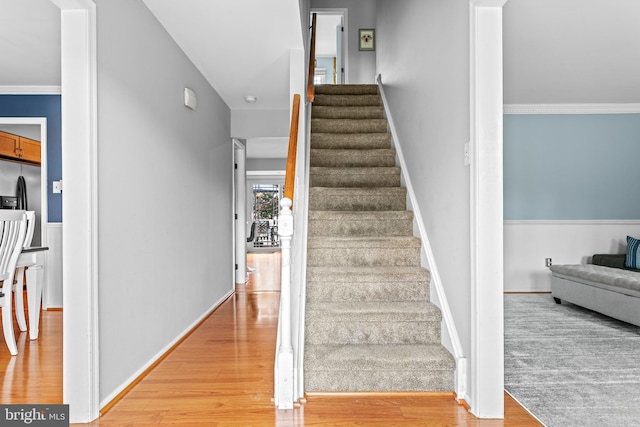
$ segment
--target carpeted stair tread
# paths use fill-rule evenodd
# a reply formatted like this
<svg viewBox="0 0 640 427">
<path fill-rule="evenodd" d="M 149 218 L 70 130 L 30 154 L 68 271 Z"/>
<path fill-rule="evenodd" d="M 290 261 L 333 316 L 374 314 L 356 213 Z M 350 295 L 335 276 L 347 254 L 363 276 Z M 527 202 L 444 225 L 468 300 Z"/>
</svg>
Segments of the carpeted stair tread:
<svg viewBox="0 0 640 427">
<path fill-rule="evenodd" d="M 393 210 L 397 211 L 406 209 L 406 188 L 402 187 L 370 188 L 342 188 L 320 187 L 309 187 L 309 210 L 360 211 L 388 211 Z"/>
<path fill-rule="evenodd" d="M 429 274 L 427 270 L 419 267 L 308 267 L 307 275 L 306 297 L 308 301 L 330 301 L 343 302 L 348 301 L 354 303 L 365 301 L 429 301 Z"/>
<path fill-rule="evenodd" d="M 378 95 L 366 94 L 342 94 L 338 95 L 316 94 L 314 102 L 314 106 L 382 106 L 380 98 Z"/>
<path fill-rule="evenodd" d="M 311 139 L 310 144 L 312 149 L 318 148 L 331 149 L 335 148 L 352 149 L 388 149 L 391 145 L 391 137 L 389 133 L 363 133 L 357 134 L 349 133 L 345 134 L 325 133 L 316 133 L 311 133 Z"/>
<path fill-rule="evenodd" d="M 394 166 L 392 167 L 352 167 L 348 168 L 340 167 L 310 167 L 309 185 L 313 187 L 364 187 L 368 188 L 375 187 L 400 187 L 400 168 Z"/>
<path fill-rule="evenodd" d="M 305 351 L 305 371 L 309 373 L 305 377 L 305 390 L 318 392 L 325 391 L 333 392 L 348 391 L 448 391 L 453 389 L 453 372 L 455 365 L 453 358 L 442 345 L 398 345 L 394 346 L 378 345 L 350 345 L 322 346 L 308 345 Z"/>
<path fill-rule="evenodd" d="M 339 119 L 384 119 L 384 110 L 382 106 L 312 106 L 312 117 L 316 119 L 322 118 Z"/>
<path fill-rule="evenodd" d="M 317 320 L 323 320 L 329 322 L 352 322 L 363 320 L 370 322 L 418 321 L 441 321 L 441 312 L 435 305 L 422 301 L 382 301 L 360 302 L 356 305 L 350 301 L 337 302 L 317 301 L 307 302 L 307 317 L 310 321 Z"/>
<path fill-rule="evenodd" d="M 340 283 L 362 283 L 375 282 L 380 280 L 391 281 L 398 283 L 419 280 L 429 281 L 430 277 L 429 271 L 421 267 L 409 266 L 373 267 L 360 267 L 353 266 L 349 267 L 307 267 L 307 281 L 330 281 Z"/>
<path fill-rule="evenodd" d="M 343 94 L 360 95 L 365 94 L 374 95 L 378 95 L 378 89 L 377 85 L 373 84 L 348 84 L 336 85 L 329 84 L 325 85 L 316 85 L 314 88 L 316 94 L 323 94 L 336 95 Z"/>
<path fill-rule="evenodd" d="M 309 237 L 307 244 L 307 266 L 418 266 L 420 262 L 420 239 L 413 237 L 401 237 L 392 236 L 388 237 Z"/>
<path fill-rule="evenodd" d="M 388 124 L 386 119 L 333 119 L 311 118 L 311 132 L 328 133 L 386 133 Z"/>
<path fill-rule="evenodd" d="M 339 248 L 343 247 L 354 248 L 400 248 L 404 247 L 411 248 L 421 248 L 421 240 L 413 236 L 365 237 L 351 237 L 329 236 L 309 236 L 307 248 Z"/>
<path fill-rule="evenodd" d="M 308 236 L 405 236 L 412 235 L 413 225 L 413 211 L 308 211 Z"/>
<path fill-rule="evenodd" d="M 379 345 L 362 345 L 310 346 L 306 348 L 305 368 L 311 370 L 340 371 L 349 371 L 353 370 L 364 371 L 392 370 L 396 369 L 409 370 L 451 369 L 455 368 L 454 360 L 450 353 L 442 346 L 425 344 L 426 345 L 397 345 L 393 346 Z"/>
<path fill-rule="evenodd" d="M 440 333 L 441 314 L 438 308 L 426 301 L 360 301 L 356 303 L 349 301 L 308 301 L 306 308 L 307 327 L 306 332 L 306 342 L 310 344 L 325 344 L 329 345 L 344 344 L 386 344 L 390 345 L 407 344 L 421 344 L 440 343 L 441 338 Z"/>
<path fill-rule="evenodd" d="M 390 167 L 395 166 L 396 158 L 396 152 L 392 149 L 362 149 L 358 150 L 354 149 L 312 149 L 310 156 L 311 167 L 386 167 Z"/>
</svg>

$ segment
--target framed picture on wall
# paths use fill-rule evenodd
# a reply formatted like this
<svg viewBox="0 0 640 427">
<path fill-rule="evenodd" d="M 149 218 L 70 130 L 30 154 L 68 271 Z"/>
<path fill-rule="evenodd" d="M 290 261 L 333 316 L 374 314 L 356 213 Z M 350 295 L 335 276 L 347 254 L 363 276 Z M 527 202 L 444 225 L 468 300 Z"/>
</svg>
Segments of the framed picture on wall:
<svg viewBox="0 0 640 427">
<path fill-rule="evenodd" d="M 364 51 L 375 51 L 375 29 L 359 29 L 359 50 Z"/>
</svg>

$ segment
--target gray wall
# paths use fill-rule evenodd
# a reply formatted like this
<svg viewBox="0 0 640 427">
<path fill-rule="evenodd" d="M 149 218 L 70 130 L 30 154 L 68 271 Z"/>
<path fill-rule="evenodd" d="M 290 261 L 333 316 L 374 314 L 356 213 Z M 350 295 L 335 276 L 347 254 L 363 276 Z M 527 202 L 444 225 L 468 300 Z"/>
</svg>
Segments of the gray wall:
<svg viewBox="0 0 640 427">
<path fill-rule="evenodd" d="M 286 167 L 287 158 L 280 159 L 258 158 L 246 158 L 246 171 L 284 171 Z"/>
<path fill-rule="evenodd" d="M 96 0 L 98 40 L 98 94 L 99 247 L 100 399 L 102 403 L 128 381 L 231 290 L 233 285 L 232 208 L 232 144 L 230 138 L 230 110 L 159 24 L 141 0 Z M 198 110 L 192 111 L 183 106 L 182 95 L 184 86 L 194 89 L 198 98 Z"/>
<path fill-rule="evenodd" d="M 383 80 L 404 155 L 444 287 L 460 337 L 465 355 L 470 358 L 471 335 L 470 302 L 470 243 L 469 234 L 470 210 L 469 169 L 463 165 L 463 146 L 469 139 L 469 0 L 377 0 L 377 66 Z"/>
<path fill-rule="evenodd" d="M 375 82 L 376 68 L 376 51 L 358 51 L 358 30 L 361 28 L 375 28 L 376 24 L 376 4 L 375 0 L 311 0 L 311 10 L 321 8 L 348 8 L 348 40 L 347 79 L 346 83 L 355 84 L 370 84 Z M 377 33 L 375 38 L 380 39 Z"/>
<path fill-rule="evenodd" d="M 640 103 L 640 3 L 636 0 L 509 0 L 503 8 L 504 72 L 504 98 L 506 104 L 605 103 Z"/>
</svg>

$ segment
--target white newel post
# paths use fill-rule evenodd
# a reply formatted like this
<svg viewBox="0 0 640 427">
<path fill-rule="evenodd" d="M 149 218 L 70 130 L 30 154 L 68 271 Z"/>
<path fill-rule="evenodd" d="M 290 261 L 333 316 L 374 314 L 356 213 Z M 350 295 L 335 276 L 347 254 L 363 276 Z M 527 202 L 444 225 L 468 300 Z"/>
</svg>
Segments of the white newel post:
<svg viewBox="0 0 640 427">
<path fill-rule="evenodd" d="M 280 312 L 280 339 L 276 357 L 276 369 L 275 402 L 278 409 L 293 409 L 294 380 L 293 357 L 291 318 L 291 241 L 293 234 L 293 218 L 291 210 L 292 200 L 288 198 L 283 198 L 280 203 L 280 213 L 278 219 L 278 234 L 280 238 L 281 254 L 281 283 Z"/>
</svg>

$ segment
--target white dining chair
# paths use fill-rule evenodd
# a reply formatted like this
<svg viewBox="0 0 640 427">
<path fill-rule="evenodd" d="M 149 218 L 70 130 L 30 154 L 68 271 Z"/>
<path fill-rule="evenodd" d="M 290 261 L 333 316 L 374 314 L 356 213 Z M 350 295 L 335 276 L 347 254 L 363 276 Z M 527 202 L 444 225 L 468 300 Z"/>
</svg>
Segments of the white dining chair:
<svg viewBox="0 0 640 427">
<path fill-rule="evenodd" d="M 16 318 L 20 331 L 27 331 L 27 327 L 24 304 L 24 286 L 26 285 L 25 270 L 26 269 L 34 265 L 25 264 L 17 267 L 15 273 L 13 282 L 14 300 Z M 23 247 L 26 248 L 30 247 L 33 238 L 36 220 L 35 215 L 35 211 L 25 211 L 26 216 L 27 226 Z"/>
<path fill-rule="evenodd" d="M 12 356 L 18 353 L 13 327 L 12 304 L 12 288 L 16 265 L 19 256 L 22 250 L 27 227 L 25 211 L 17 210 L 0 210 L 0 281 L 3 285 L 0 294 L 0 306 L 2 310 L 2 325 L 4 338 Z"/>
</svg>

